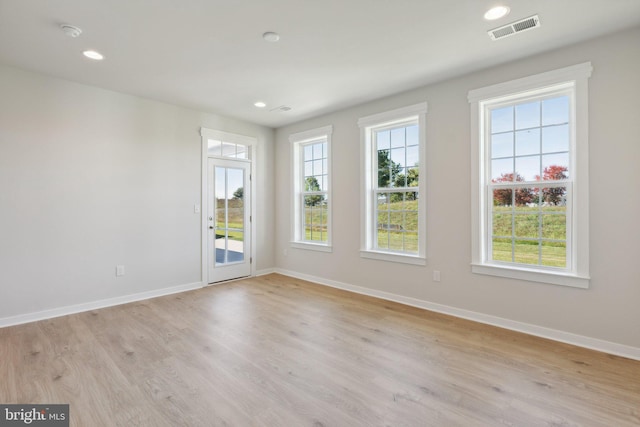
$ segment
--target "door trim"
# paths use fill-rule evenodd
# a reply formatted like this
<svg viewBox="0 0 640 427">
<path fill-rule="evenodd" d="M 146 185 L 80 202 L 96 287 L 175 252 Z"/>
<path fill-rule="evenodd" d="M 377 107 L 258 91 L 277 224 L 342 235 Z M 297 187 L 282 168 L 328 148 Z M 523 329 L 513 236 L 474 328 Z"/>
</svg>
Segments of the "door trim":
<svg viewBox="0 0 640 427">
<path fill-rule="evenodd" d="M 201 281 L 204 287 L 210 285 L 208 281 L 208 232 L 207 212 L 208 166 L 208 159 L 211 158 L 245 161 L 250 163 L 250 181 L 251 191 L 250 204 L 251 220 L 249 225 L 251 233 L 250 240 L 250 256 L 252 261 L 250 267 L 251 277 L 256 275 L 257 256 L 256 255 L 256 235 L 257 231 L 256 200 L 257 196 L 256 187 L 256 172 L 257 138 L 202 127 L 200 130 L 201 138 L 201 199 L 200 203 L 201 223 Z M 249 151 L 249 160 L 238 159 L 226 157 L 212 156 L 208 155 L 208 139 L 213 139 L 240 144 L 247 146 Z"/>
</svg>

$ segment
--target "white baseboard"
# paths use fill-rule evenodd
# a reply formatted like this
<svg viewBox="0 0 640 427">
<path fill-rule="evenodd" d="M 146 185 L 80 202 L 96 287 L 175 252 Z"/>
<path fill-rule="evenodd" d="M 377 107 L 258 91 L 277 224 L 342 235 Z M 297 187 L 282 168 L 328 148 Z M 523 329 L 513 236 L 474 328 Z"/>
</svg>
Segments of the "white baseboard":
<svg viewBox="0 0 640 427">
<path fill-rule="evenodd" d="M 0 318 L 0 328 L 58 317 L 92 310 L 114 306 L 148 299 L 182 292 L 201 288 L 204 286 L 204 282 L 193 282 L 195 283 L 186 284 L 128 295 L 106 299 L 85 303 L 46 310 L 3 318 Z"/>
<path fill-rule="evenodd" d="M 256 270 L 255 277 L 271 274 L 276 272 L 276 269 L 274 268 L 270 268 L 266 269 Z"/>
<path fill-rule="evenodd" d="M 625 345 L 548 328 L 498 317 L 422 300 L 335 281 L 293 271 L 275 268 L 275 272 L 284 275 L 356 293 L 391 301 L 461 318 L 553 340 L 615 355 L 637 360 L 640 360 L 640 348 Z"/>
</svg>

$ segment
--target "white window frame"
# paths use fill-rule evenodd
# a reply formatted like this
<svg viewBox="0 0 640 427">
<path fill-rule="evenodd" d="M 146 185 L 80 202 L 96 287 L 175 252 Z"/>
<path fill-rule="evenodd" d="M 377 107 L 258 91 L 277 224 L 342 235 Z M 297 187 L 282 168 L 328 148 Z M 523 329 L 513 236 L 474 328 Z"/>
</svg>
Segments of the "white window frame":
<svg viewBox="0 0 640 427">
<path fill-rule="evenodd" d="M 332 210 L 333 202 L 331 194 L 332 179 L 331 158 L 331 139 L 333 130 L 333 126 L 329 125 L 323 127 L 292 134 L 288 137 L 291 144 L 292 172 L 292 207 L 291 211 L 292 219 L 291 239 L 290 246 L 296 248 L 301 249 L 314 250 L 324 252 L 332 252 Z M 302 199 L 304 175 L 303 154 L 303 147 L 308 144 L 321 141 L 326 142 L 327 152 L 327 189 L 322 191 L 326 194 L 328 204 L 327 215 L 327 242 L 315 242 L 304 240 L 303 204 Z"/>
<path fill-rule="evenodd" d="M 258 138 L 209 128 L 200 127 L 201 141 L 201 203 L 199 207 L 201 214 L 201 280 L 206 286 L 208 274 L 208 230 L 209 224 L 207 214 L 207 209 L 201 207 L 206 206 L 208 198 L 208 158 L 230 159 L 251 164 L 250 169 L 251 219 L 250 217 L 251 237 L 250 247 L 251 251 L 251 273 L 253 277 L 256 273 L 257 248 L 256 241 L 258 221 L 253 220 L 257 215 L 256 201 L 257 187 L 256 180 L 251 178 L 257 175 L 257 164 L 255 160 L 258 148 Z M 231 144 L 236 145 L 233 155 L 226 155 L 222 152 L 218 155 L 209 154 L 208 148 L 209 140 L 222 141 Z M 245 146 L 246 158 L 238 158 L 238 146 Z"/>
<path fill-rule="evenodd" d="M 589 288 L 589 235 L 588 108 L 588 80 L 592 72 L 591 62 L 580 64 L 470 91 L 468 97 L 471 107 L 471 159 L 472 188 L 471 197 L 472 227 L 472 273 L 481 274 L 582 288 Z M 567 237 L 568 265 L 565 269 L 491 261 L 489 255 L 491 237 L 490 208 L 488 184 L 491 178 L 489 174 L 489 108 L 501 104 L 523 102 L 528 98 L 540 96 L 555 91 L 564 90 L 569 94 L 571 108 L 569 169 L 571 178 L 567 186 L 571 193 L 567 208 Z"/>
<path fill-rule="evenodd" d="M 426 162 L 426 124 L 427 102 L 421 103 L 397 109 L 360 118 L 358 122 L 361 132 L 361 185 L 362 189 L 361 202 L 361 215 L 363 219 L 361 229 L 361 245 L 360 256 L 364 258 L 417 265 L 426 265 L 426 188 L 425 184 L 427 171 Z M 418 250 L 417 254 L 388 251 L 376 248 L 374 240 L 377 223 L 375 214 L 376 204 L 375 190 L 377 186 L 375 181 L 376 175 L 373 169 L 377 162 L 377 152 L 373 134 L 377 129 L 411 122 L 418 123 L 419 155 L 419 183 L 418 187 L 420 194 L 418 201 Z"/>
</svg>

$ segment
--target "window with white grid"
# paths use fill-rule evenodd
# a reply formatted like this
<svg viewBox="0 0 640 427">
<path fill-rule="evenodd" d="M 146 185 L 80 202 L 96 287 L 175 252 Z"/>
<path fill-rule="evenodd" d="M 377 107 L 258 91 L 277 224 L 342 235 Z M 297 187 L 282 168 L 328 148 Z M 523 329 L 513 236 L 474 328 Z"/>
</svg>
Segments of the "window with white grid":
<svg viewBox="0 0 640 427">
<path fill-rule="evenodd" d="M 363 212 L 364 216 L 362 249 L 361 253 L 362 257 L 425 265 L 424 253 L 425 215 L 424 190 L 421 183 L 424 179 L 424 132 L 426 109 L 426 103 L 359 119 L 362 135 L 363 153 L 364 189 Z"/>
<path fill-rule="evenodd" d="M 328 126 L 291 135 L 293 166 L 293 216 L 292 245 L 300 248 L 326 251 L 331 249 L 330 168 L 330 146 L 332 127 Z"/>
<path fill-rule="evenodd" d="M 473 217 L 473 272 L 579 287 L 588 287 L 588 199 L 587 80 L 591 72 L 590 63 L 576 66 L 472 91 L 468 94 L 472 107 L 472 169 L 474 184 L 472 189 Z"/>
</svg>

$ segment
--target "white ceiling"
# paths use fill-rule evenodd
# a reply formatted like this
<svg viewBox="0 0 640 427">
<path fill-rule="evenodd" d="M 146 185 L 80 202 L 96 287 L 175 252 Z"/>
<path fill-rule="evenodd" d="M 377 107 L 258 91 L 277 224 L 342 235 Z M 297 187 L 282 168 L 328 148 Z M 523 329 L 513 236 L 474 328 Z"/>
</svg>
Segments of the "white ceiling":
<svg viewBox="0 0 640 427">
<path fill-rule="evenodd" d="M 640 24 L 640 0 L 237 0 L 0 0 L 0 63 L 104 88 L 276 127 L 468 72 Z M 541 28 L 492 42 L 485 31 L 537 13 L 542 23 Z M 494 4 L 505 4 L 511 8 L 510 16 L 488 23 L 481 15 Z M 79 53 L 89 47 L 102 52 L 107 59 L 98 63 L 86 59 Z M 58 27 L 65 22 L 83 29 L 81 37 L 74 39 L 65 35 Z M 281 34 L 280 43 L 266 43 L 261 36 L 267 30 Z M 291 112 L 268 111 L 282 105 L 291 106 Z M 267 102 L 267 108 L 260 110 L 252 105 L 257 100 Z"/>
</svg>

